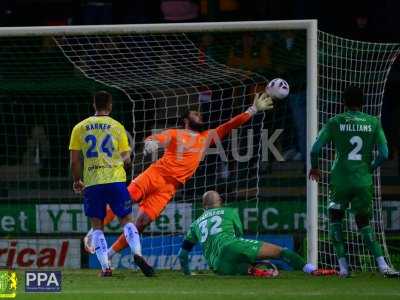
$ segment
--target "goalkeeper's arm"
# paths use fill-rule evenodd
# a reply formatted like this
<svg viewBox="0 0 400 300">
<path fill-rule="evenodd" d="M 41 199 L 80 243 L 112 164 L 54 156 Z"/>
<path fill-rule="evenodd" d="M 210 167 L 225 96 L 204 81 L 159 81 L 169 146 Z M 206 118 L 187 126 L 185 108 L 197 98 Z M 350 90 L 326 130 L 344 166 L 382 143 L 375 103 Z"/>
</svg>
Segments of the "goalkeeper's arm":
<svg viewBox="0 0 400 300">
<path fill-rule="evenodd" d="M 245 112 L 236 116 L 227 122 L 217 127 L 216 130 L 218 137 L 222 139 L 224 137 L 232 131 L 232 129 L 237 128 L 252 118 L 256 113 L 264 111 L 273 109 L 273 102 L 271 97 L 266 93 L 265 93 L 255 95 L 253 105 L 248 108 Z"/>
<path fill-rule="evenodd" d="M 181 248 L 179 251 L 178 256 L 182 270 L 185 275 L 191 275 L 191 273 L 189 265 L 189 254 L 195 245 L 195 244 L 187 240 L 184 240 L 182 244 Z"/>
</svg>

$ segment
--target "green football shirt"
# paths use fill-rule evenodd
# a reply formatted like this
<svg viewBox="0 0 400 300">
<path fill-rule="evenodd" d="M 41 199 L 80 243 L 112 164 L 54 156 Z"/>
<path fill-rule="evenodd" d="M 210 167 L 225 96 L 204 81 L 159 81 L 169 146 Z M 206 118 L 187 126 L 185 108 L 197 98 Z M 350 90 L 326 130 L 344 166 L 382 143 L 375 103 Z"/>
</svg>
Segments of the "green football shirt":
<svg viewBox="0 0 400 300">
<path fill-rule="evenodd" d="M 383 144 L 387 143 L 384 133 L 379 120 L 375 117 L 358 111 L 349 111 L 337 115 L 328 120 L 328 121 L 319 133 L 318 142 L 323 145 L 331 141 L 335 148 L 335 159 L 331 169 L 330 184 L 339 187 L 358 187 L 372 185 L 371 163 L 373 158 L 374 145 Z"/>
<path fill-rule="evenodd" d="M 243 229 L 237 210 L 238 209 L 221 207 L 222 208 L 215 208 L 207 210 L 197 219 L 192 223 L 190 229 L 186 235 L 185 239 L 193 243 L 200 243 L 203 249 L 203 254 L 206 259 L 209 266 L 214 269 L 224 247 L 243 235 Z"/>
</svg>

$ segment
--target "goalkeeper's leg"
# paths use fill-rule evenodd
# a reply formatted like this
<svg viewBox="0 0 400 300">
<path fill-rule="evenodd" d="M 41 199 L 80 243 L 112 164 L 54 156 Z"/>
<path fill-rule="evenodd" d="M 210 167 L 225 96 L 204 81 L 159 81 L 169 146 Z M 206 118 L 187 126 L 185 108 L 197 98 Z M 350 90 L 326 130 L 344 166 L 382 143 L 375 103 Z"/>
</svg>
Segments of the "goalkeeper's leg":
<svg viewBox="0 0 400 300">
<path fill-rule="evenodd" d="M 142 199 L 139 204 L 139 212 L 135 222 L 135 224 L 140 233 L 155 220 L 158 218 L 175 194 L 177 190 L 181 185 L 181 184 L 171 178 L 167 178 L 154 173 L 146 172 L 143 175 L 152 174 L 154 180 L 150 181 L 147 176 L 142 176 L 130 184 L 128 188 L 131 197 L 136 203 L 138 198 L 133 197 L 141 197 L 138 199 Z M 128 244 L 124 235 L 121 235 L 108 251 L 109 258 L 111 259 L 114 254 L 125 248 Z M 145 195 L 143 198 L 141 190 L 154 191 Z"/>
</svg>

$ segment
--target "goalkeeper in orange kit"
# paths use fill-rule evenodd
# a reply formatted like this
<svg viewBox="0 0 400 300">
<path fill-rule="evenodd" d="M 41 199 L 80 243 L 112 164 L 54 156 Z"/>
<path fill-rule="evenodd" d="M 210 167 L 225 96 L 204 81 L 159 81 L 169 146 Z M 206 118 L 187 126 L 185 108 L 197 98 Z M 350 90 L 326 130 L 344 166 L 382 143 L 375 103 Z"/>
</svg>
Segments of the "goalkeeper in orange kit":
<svg viewBox="0 0 400 300">
<path fill-rule="evenodd" d="M 213 144 L 219 139 L 223 139 L 227 135 L 234 129 L 249 121 L 257 112 L 273 109 L 273 100 L 265 93 L 255 95 L 254 102 L 246 111 L 236 116 L 227 122 L 214 129 L 203 131 L 204 126 L 201 113 L 197 111 L 188 111 L 182 117 L 183 129 L 167 129 L 158 134 L 152 135 L 145 139 L 144 154 L 146 155 L 157 151 L 159 147 L 163 147 L 165 151 L 163 156 L 133 180 L 128 187 L 129 193 L 133 202 L 139 204 L 139 212 L 135 223 L 140 233 L 153 221 L 159 217 L 162 212 L 175 195 L 176 191 L 180 188 L 192 177 L 199 165 L 208 147 Z M 108 251 L 109 259 L 116 253 L 128 246 L 125 238 L 122 234 Z M 105 225 L 111 222 L 116 215 L 109 208 L 104 223 Z M 90 231 L 85 238 L 85 248 L 90 251 Z"/>
</svg>

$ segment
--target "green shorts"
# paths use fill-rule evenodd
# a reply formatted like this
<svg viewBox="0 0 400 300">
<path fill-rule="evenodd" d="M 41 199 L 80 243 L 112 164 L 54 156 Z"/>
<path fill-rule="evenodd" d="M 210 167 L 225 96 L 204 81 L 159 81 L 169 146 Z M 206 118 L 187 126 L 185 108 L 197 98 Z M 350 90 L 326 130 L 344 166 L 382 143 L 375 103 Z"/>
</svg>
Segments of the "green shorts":
<svg viewBox="0 0 400 300">
<path fill-rule="evenodd" d="M 371 186 L 359 187 L 349 187 L 343 188 L 335 186 L 330 186 L 330 191 L 328 209 L 335 209 L 344 210 L 351 207 L 351 212 L 356 215 L 363 215 L 367 216 L 371 218 L 373 209 L 372 205 L 374 188 L 372 184 Z"/>
<path fill-rule="evenodd" d="M 263 243 L 262 241 L 253 240 L 249 239 L 238 238 L 238 239 L 229 244 L 223 248 L 220 256 L 214 265 L 214 270 L 217 274 L 222 275 L 243 275 L 248 274 L 248 269 L 251 265 L 255 263 L 261 247 Z"/>
</svg>

